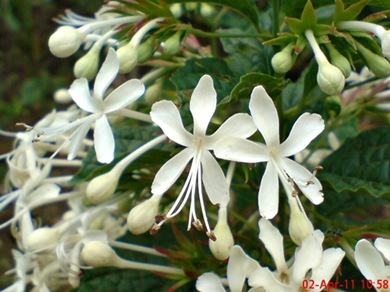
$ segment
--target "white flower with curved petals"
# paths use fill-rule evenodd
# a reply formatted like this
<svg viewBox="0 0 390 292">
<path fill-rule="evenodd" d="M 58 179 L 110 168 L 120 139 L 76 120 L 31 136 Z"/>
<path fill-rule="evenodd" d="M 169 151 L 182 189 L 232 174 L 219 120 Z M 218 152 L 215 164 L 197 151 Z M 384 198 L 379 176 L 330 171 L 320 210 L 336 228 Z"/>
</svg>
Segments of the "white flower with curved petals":
<svg viewBox="0 0 390 292">
<path fill-rule="evenodd" d="M 249 163 L 268 162 L 260 184 L 258 201 L 260 214 L 267 219 L 271 219 L 277 214 L 278 208 L 278 195 L 279 191 L 278 176 L 284 185 L 289 184 L 293 181 L 310 201 L 315 204 L 319 204 L 323 201 L 322 186 L 318 179 L 310 172 L 302 166 L 288 157 L 296 154 L 301 151 L 319 134 L 324 130 L 324 122 L 320 115 L 307 113 L 302 114 L 295 123 L 287 139 L 281 144 L 279 140 L 279 120 L 277 111 L 273 102 L 262 86 L 256 86 L 252 92 L 249 106 L 255 125 L 263 136 L 266 144 L 253 142 L 240 137 L 229 137 L 221 139 L 215 146 L 214 151 L 217 157 L 230 160 Z"/>
<path fill-rule="evenodd" d="M 368 240 L 364 239 L 359 240 L 355 247 L 355 257 L 356 263 L 360 271 L 368 281 L 372 281 L 373 285 L 377 291 L 389 291 L 386 289 L 382 290 L 383 286 L 383 280 L 390 279 L 390 265 L 388 264 L 390 261 L 390 239 L 377 238 L 374 243 L 374 247 Z"/>
<path fill-rule="evenodd" d="M 199 277 L 197 283 L 197 289 L 201 291 L 222 291 L 222 284 L 227 284 L 232 292 L 242 292 L 247 278 L 251 289 L 247 291 L 287 292 L 295 292 L 304 291 L 302 284 L 302 280 L 311 280 L 315 283 L 328 282 L 331 278 L 336 270 L 345 254 L 340 248 L 330 248 L 323 251 L 322 244 L 324 237 L 323 233 L 319 230 L 315 230 L 310 236 L 304 239 L 301 246 L 296 249 L 294 257 L 286 262 L 284 253 L 283 238 L 278 229 L 267 220 L 263 218 L 259 220 L 259 226 L 260 232 L 259 237 L 266 249 L 272 257 L 276 266 L 276 270 L 272 271 L 268 268 L 262 266 L 257 262 L 246 254 L 240 246 L 236 245 L 231 248 L 229 260 L 227 268 L 227 279 L 220 278 L 216 275 L 211 273 L 206 273 Z M 220 289 L 210 290 L 206 290 L 213 287 L 217 287 Z M 312 291 L 320 291 L 320 288 L 315 287 Z"/>
<path fill-rule="evenodd" d="M 223 123 L 213 135 L 206 135 L 207 128 L 216 109 L 217 100 L 212 78 L 205 74 L 199 81 L 191 96 L 190 109 L 193 119 L 193 133 L 188 132 L 184 127 L 178 110 L 173 102 L 164 100 L 154 103 L 150 114 L 153 122 L 157 124 L 168 138 L 186 148 L 163 165 L 156 175 L 152 185 L 152 194 L 161 195 L 167 191 L 179 177 L 188 163 L 192 160 L 189 174 L 177 199 L 163 220 L 153 228 L 158 229 L 167 218 L 173 217 L 181 211 L 187 201 L 191 196 L 191 202 L 188 229 L 193 222 L 197 227 L 201 228 L 201 224 L 196 214 L 195 205 L 196 190 L 198 192 L 201 209 L 208 234 L 212 234 L 208 223 L 203 200 L 202 183 L 212 204 L 218 204 L 225 207 L 229 200 L 229 193 L 228 186 L 223 172 L 216 160 L 210 152 L 219 139 L 226 137 L 246 138 L 253 134 L 256 129 L 250 116 L 242 113 L 236 114 Z"/>
<path fill-rule="evenodd" d="M 104 62 L 96 77 L 92 96 L 91 96 L 87 79 L 81 78 L 74 81 L 69 90 L 69 92 L 74 102 L 83 110 L 91 113 L 95 118 L 87 121 L 85 125 L 80 126 L 77 131 L 80 131 L 80 139 L 74 139 L 76 140 L 74 149 L 78 149 L 82 139 L 85 135 L 91 124 L 95 121 L 94 138 L 95 148 L 98 161 L 104 163 L 109 163 L 113 160 L 115 144 L 113 134 L 107 118 L 107 115 L 123 108 L 129 105 L 141 96 L 144 92 L 145 88 L 141 81 L 136 79 L 129 80 L 116 89 L 103 99 L 105 92 L 118 73 L 119 67 L 119 62 L 113 49 L 110 49 Z"/>
</svg>

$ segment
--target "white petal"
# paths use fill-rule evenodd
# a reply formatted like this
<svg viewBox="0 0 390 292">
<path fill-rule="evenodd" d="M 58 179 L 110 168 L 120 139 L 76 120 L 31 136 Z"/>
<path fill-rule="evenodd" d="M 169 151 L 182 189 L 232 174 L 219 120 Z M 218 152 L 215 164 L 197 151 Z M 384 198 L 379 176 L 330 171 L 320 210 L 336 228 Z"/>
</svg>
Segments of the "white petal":
<svg viewBox="0 0 390 292">
<path fill-rule="evenodd" d="M 377 250 L 379 250 L 387 261 L 390 261 L 390 239 L 381 238 L 377 238 L 374 243 L 375 246 Z"/>
<path fill-rule="evenodd" d="M 202 165 L 202 181 L 208 196 L 213 205 L 219 204 L 222 206 L 226 206 L 230 199 L 229 192 L 229 188 L 224 174 L 221 168 L 215 158 L 211 155 L 209 151 L 205 150 L 202 153 L 201 163 Z"/>
<path fill-rule="evenodd" d="M 246 278 L 256 269 L 260 268 L 259 264 L 251 258 L 244 252 L 240 246 L 236 245 L 231 248 L 229 260 L 227 268 L 227 276 L 229 284 L 230 290 L 233 292 L 241 292 Z"/>
<path fill-rule="evenodd" d="M 101 101 L 103 100 L 103 96 L 108 87 L 112 82 L 116 76 L 118 72 L 119 68 L 119 61 L 114 50 L 115 49 L 110 48 L 107 54 L 106 58 L 99 71 L 96 77 L 94 85 L 94 90 L 93 94 L 96 99 Z"/>
<path fill-rule="evenodd" d="M 82 109 L 88 112 L 94 113 L 102 111 L 102 108 L 103 104 L 99 101 L 94 98 L 90 95 L 88 83 L 87 79 L 83 78 L 79 79 L 76 79 L 72 84 L 70 87 L 69 92 L 74 102 Z"/>
<path fill-rule="evenodd" d="M 114 158 L 115 146 L 115 142 L 111 127 L 106 116 L 102 115 L 103 116 L 97 119 L 95 123 L 94 136 L 94 147 L 96 152 L 97 160 L 101 163 L 111 163 Z"/>
<path fill-rule="evenodd" d="M 69 141 L 68 150 L 68 155 L 67 159 L 70 160 L 74 159 L 74 158 L 81 147 L 83 140 L 87 134 L 90 129 L 91 125 L 92 122 L 87 122 L 89 123 L 82 124 L 76 129 L 74 133 L 73 132 Z"/>
<path fill-rule="evenodd" d="M 188 162 L 192 159 L 194 155 L 194 151 L 190 148 L 186 148 L 177 154 L 169 160 L 160 168 L 155 177 L 151 187 L 151 190 L 154 195 L 161 195 L 167 191 L 178 178 L 183 171 Z"/>
<path fill-rule="evenodd" d="M 302 245 L 295 255 L 295 259 L 292 272 L 292 277 L 295 283 L 301 284 L 301 282 L 305 277 L 307 271 L 319 265 L 321 261 L 322 251 L 323 251 L 322 246 L 322 242 L 324 237 L 321 231 L 315 230 L 312 234 L 302 241 Z"/>
<path fill-rule="evenodd" d="M 368 280 L 375 282 L 379 279 L 386 279 L 385 269 L 385 265 L 383 260 L 378 250 L 375 249 L 370 242 L 365 239 L 361 239 L 363 240 L 359 240 L 355 247 L 355 257 L 356 263 L 360 271 L 364 276 Z"/>
<path fill-rule="evenodd" d="M 45 200 L 50 200 L 51 198 L 55 198 L 59 196 L 60 192 L 60 187 L 57 185 L 53 183 L 47 183 L 42 185 L 41 185 L 28 195 L 27 200 L 30 206 L 31 205 L 41 205 L 45 204 Z"/>
<path fill-rule="evenodd" d="M 183 146 L 187 146 L 188 147 L 193 145 L 193 137 L 184 127 L 178 110 L 174 104 L 170 101 L 163 100 L 155 103 L 152 106 L 150 114 L 152 121 L 158 125 L 163 131 L 166 136 L 171 140 Z"/>
<path fill-rule="evenodd" d="M 274 260 L 279 274 L 287 271 L 287 266 L 284 255 L 283 238 L 278 229 L 271 224 L 271 222 L 266 219 L 262 218 L 259 221 L 259 228 L 260 230 L 259 237 Z"/>
<path fill-rule="evenodd" d="M 214 88 L 212 78 L 208 75 L 204 75 L 199 81 L 192 94 L 190 102 L 190 110 L 192 114 L 193 118 L 194 126 L 194 135 L 204 136 L 206 132 L 209 123 L 214 113 L 216 108 L 217 98 L 216 99 L 217 94 Z"/>
<path fill-rule="evenodd" d="M 196 287 L 197 291 L 204 292 L 208 292 L 212 291 L 219 292 L 224 292 L 226 291 L 221 283 L 220 278 L 220 277 L 213 273 L 204 273 L 197 279 L 196 283 Z"/>
<path fill-rule="evenodd" d="M 216 132 L 208 137 L 207 138 L 207 148 L 212 149 L 214 144 L 220 139 L 225 137 L 229 137 L 246 138 L 254 134 L 256 130 L 256 126 L 254 125 L 252 117 L 249 114 L 239 113 L 232 116 L 222 124 Z"/>
<path fill-rule="evenodd" d="M 267 268 L 260 267 L 260 268 L 255 270 L 254 272 L 250 274 L 248 281 L 249 285 L 255 289 L 253 292 L 257 291 L 278 292 L 291 292 L 291 287 L 288 286 L 283 284 L 277 280 L 272 272 Z M 256 290 L 257 287 L 261 290 Z"/>
<path fill-rule="evenodd" d="M 294 161 L 288 158 L 282 158 L 283 168 L 287 173 L 294 181 L 305 196 L 314 204 L 318 204 L 322 203 L 324 199 L 322 191 L 322 186 L 319 180 L 310 172 L 306 168 Z"/>
<path fill-rule="evenodd" d="M 214 152 L 217 157 L 222 159 L 235 161 L 249 163 L 254 163 L 268 161 L 268 152 L 267 148 L 264 144 L 258 143 L 253 142 L 245 139 L 233 137 L 229 137 L 218 140 L 214 147 Z"/>
<path fill-rule="evenodd" d="M 253 90 L 249 104 L 249 108 L 255 124 L 261 133 L 268 147 L 274 147 L 279 145 L 279 120 L 277 111 L 273 101 L 262 86 L 257 86 Z"/>
<path fill-rule="evenodd" d="M 324 121 L 320 115 L 317 114 L 303 113 L 294 124 L 292 129 L 288 137 L 280 146 L 280 154 L 286 157 L 294 155 L 299 152 L 306 148 L 311 141 L 315 138 L 323 131 L 325 126 Z"/>
<path fill-rule="evenodd" d="M 263 177 L 262 177 L 258 194 L 258 202 L 260 215 L 266 219 L 270 219 L 274 218 L 278 211 L 279 197 L 279 185 L 277 169 L 272 162 L 268 162 L 266 167 Z"/>
<path fill-rule="evenodd" d="M 339 248 L 330 248 L 325 250 L 322 254 L 321 260 L 320 264 L 316 267 L 312 269 L 311 279 L 315 283 L 321 283 L 321 281 L 325 281 L 326 283 L 331 279 L 337 268 L 341 262 L 345 254 L 345 252 Z M 316 289 L 318 290 L 313 291 L 320 291 L 320 289 Z"/>
<path fill-rule="evenodd" d="M 145 89 L 144 84 L 140 80 L 136 79 L 131 79 L 123 84 L 117 88 L 104 99 L 105 113 L 112 112 L 123 108 L 134 102 L 136 100 L 144 93 Z"/>
</svg>

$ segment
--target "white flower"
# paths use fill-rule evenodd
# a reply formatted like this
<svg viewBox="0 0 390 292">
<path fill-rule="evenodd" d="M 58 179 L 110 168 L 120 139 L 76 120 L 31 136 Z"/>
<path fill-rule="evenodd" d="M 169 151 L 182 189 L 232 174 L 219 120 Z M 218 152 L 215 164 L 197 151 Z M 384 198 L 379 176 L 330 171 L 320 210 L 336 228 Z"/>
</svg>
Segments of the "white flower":
<svg viewBox="0 0 390 292">
<path fill-rule="evenodd" d="M 213 273 L 208 272 L 201 275 L 198 279 L 196 283 L 196 287 L 197 291 L 203 292 L 207 292 L 211 291 L 216 292 L 224 292 L 226 291 L 223 286 L 221 282 L 220 277 Z"/>
<path fill-rule="evenodd" d="M 236 161 L 249 163 L 268 162 L 260 184 L 258 201 L 260 214 L 264 217 L 269 219 L 274 217 L 277 213 L 278 209 L 278 195 L 279 191 L 278 176 L 284 185 L 288 185 L 293 181 L 310 201 L 315 204 L 320 204 L 323 200 L 322 188 L 321 184 L 317 178 L 305 168 L 296 162 L 288 158 L 304 149 L 324 128 L 324 122 L 318 114 L 305 113 L 300 116 L 293 126 L 289 136 L 284 142 L 280 144 L 279 139 L 279 121 L 277 111 L 273 102 L 262 86 L 258 86 L 253 90 L 250 101 L 249 107 L 255 123 L 264 138 L 266 145 L 254 142 L 238 137 L 232 137 L 221 139 L 215 146 L 214 150 L 217 157 Z"/>
<path fill-rule="evenodd" d="M 169 139 L 187 148 L 176 155 L 163 165 L 156 175 L 152 187 L 152 194 L 164 194 L 178 178 L 188 163 L 192 160 L 190 171 L 182 190 L 173 206 L 165 217 L 169 218 L 177 215 L 184 206 L 186 201 L 191 197 L 191 202 L 188 228 L 194 223 L 201 227 L 200 222 L 197 218 L 195 207 L 195 198 L 197 189 L 207 232 L 211 232 L 208 224 L 203 200 L 202 183 L 212 204 L 218 204 L 225 207 L 229 200 L 229 193 L 228 186 L 222 170 L 210 151 L 214 149 L 215 144 L 220 138 L 232 136 L 239 138 L 249 137 L 255 130 L 251 117 L 246 114 L 237 114 L 231 117 L 212 135 L 206 135 L 206 130 L 215 111 L 217 100 L 212 78 L 206 74 L 200 80 L 193 92 L 190 102 L 190 110 L 193 117 L 193 133 L 188 132 L 184 127 L 178 110 L 172 101 L 160 101 L 154 104 L 150 114 L 152 119 L 163 131 Z M 166 220 L 162 220 L 159 226 Z"/>
<path fill-rule="evenodd" d="M 271 224 L 268 220 L 262 218 L 259 222 L 260 233 L 259 237 L 264 244 L 267 250 L 273 258 L 277 269 L 273 274 L 276 283 L 282 284 L 287 286 L 286 291 L 301 291 L 302 282 L 307 276 L 309 270 L 311 270 L 310 279 L 315 283 L 328 282 L 333 275 L 345 254 L 340 248 L 329 248 L 323 252 L 322 245 L 324 237 L 323 233 L 319 230 L 315 230 L 310 236 L 303 240 L 302 244 L 295 252 L 293 263 L 289 266 L 285 260 L 284 255 L 283 242 L 283 238 L 278 229 Z M 275 284 L 271 277 L 265 278 L 263 274 L 267 274 L 269 270 L 261 267 L 252 273 L 249 278 L 249 285 L 254 288 L 264 287 L 265 291 L 282 291 L 274 288 Z M 321 289 L 316 287 L 312 291 L 320 291 Z"/>
<path fill-rule="evenodd" d="M 355 257 L 356 263 L 360 271 L 364 276 L 367 280 L 372 281 L 373 285 L 377 291 L 388 291 L 388 286 L 386 290 L 383 284 L 383 280 L 390 279 L 390 239 L 377 238 L 374 243 L 374 247 L 368 240 L 365 239 L 359 240 L 355 247 Z"/>
<path fill-rule="evenodd" d="M 321 90 L 327 94 L 331 95 L 335 95 L 340 93 L 343 89 L 345 84 L 345 78 L 341 70 L 337 67 L 333 65 L 329 62 L 319 46 L 313 33 L 314 32 L 310 30 L 305 31 L 305 35 L 314 53 L 315 58 L 318 64 L 317 82 Z"/>
<path fill-rule="evenodd" d="M 301 247 L 297 248 L 294 257 L 287 262 L 284 255 L 283 238 L 278 229 L 271 224 L 268 220 L 262 218 L 259 222 L 260 233 L 259 237 L 272 257 L 276 266 L 276 271 L 272 272 L 269 268 L 263 267 L 244 252 L 240 246 L 232 246 L 227 270 L 227 284 L 232 292 L 242 292 L 246 278 L 252 289 L 249 291 L 286 292 L 296 292 L 303 291 L 302 284 L 304 280 L 309 280 L 315 283 L 328 283 L 341 261 L 345 254 L 340 248 L 330 248 L 323 251 L 322 244 L 324 237 L 323 233 L 316 229 L 310 236 L 303 240 Z M 221 284 L 226 284 L 226 279 L 221 279 L 217 275 L 210 273 L 204 273 L 198 280 L 196 286 L 199 291 L 226 291 Z M 320 291 L 321 289 L 316 287 L 312 291 Z"/>
<path fill-rule="evenodd" d="M 114 138 L 107 116 L 117 112 L 123 109 L 137 99 L 143 94 L 145 89 L 143 83 L 137 79 L 132 79 L 126 82 L 111 92 L 108 96 L 104 98 L 105 92 L 118 73 L 119 67 L 119 63 L 114 50 L 110 49 L 105 60 L 96 77 L 92 96 L 90 92 L 87 79 L 83 78 L 75 80 L 71 86 L 69 92 L 74 102 L 83 110 L 92 114 L 61 127 L 55 127 L 38 129 L 42 134 L 42 138 L 49 136 L 55 136 L 73 129 L 78 128 L 69 136 L 69 150 L 68 159 L 74 158 L 92 124 L 95 123 L 94 132 L 94 145 L 98 162 L 109 163 L 114 159 L 115 143 Z"/>
<path fill-rule="evenodd" d="M 285 261 L 283 243 L 283 238 L 278 229 L 271 224 L 268 220 L 262 218 L 259 222 L 260 233 L 259 237 L 274 260 L 276 267 L 276 271 L 272 272 L 267 268 L 261 266 L 252 259 L 238 246 L 233 247 L 230 256 L 227 273 L 229 285 L 232 291 L 241 291 L 246 277 L 250 286 L 255 289 L 263 289 L 268 292 L 270 291 L 281 292 L 302 291 L 302 281 L 306 279 L 310 275 L 310 279 L 315 283 L 328 282 L 343 258 L 345 253 L 339 248 L 329 248 L 323 252 L 322 243 L 324 236 L 321 231 L 315 230 L 310 236 L 303 240 L 301 247 L 297 248 L 294 257 L 287 262 Z M 320 288 L 316 288 L 312 291 L 320 291 Z M 309 275 L 308 270 L 312 270 Z"/>
</svg>

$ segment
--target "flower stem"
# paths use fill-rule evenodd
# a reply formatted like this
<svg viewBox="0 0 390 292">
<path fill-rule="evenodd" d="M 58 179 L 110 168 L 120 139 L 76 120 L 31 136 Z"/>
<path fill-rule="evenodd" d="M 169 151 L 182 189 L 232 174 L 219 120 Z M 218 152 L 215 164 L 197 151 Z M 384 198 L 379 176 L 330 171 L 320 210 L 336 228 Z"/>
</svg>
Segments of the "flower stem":
<svg viewBox="0 0 390 292">
<path fill-rule="evenodd" d="M 178 275 L 185 275 L 183 270 L 178 268 L 151 264 L 143 263 L 132 261 L 126 260 L 119 258 L 118 259 L 116 265 L 117 267 L 124 268 L 142 270 L 171 274 Z"/>
<path fill-rule="evenodd" d="M 143 113 L 128 109 L 121 109 L 119 110 L 114 112 L 115 115 L 118 115 L 124 117 L 131 118 L 142 121 L 152 123 L 152 121 L 149 115 L 144 113 Z"/>
<path fill-rule="evenodd" d="M 157 256 L 166 257 L 165 255 L 152 248 L 142 246 L 134 244 L 116 241 L 109 241 L 110 246 L 118 248 L 123 249 L 144 253 Z"/>
</svg>

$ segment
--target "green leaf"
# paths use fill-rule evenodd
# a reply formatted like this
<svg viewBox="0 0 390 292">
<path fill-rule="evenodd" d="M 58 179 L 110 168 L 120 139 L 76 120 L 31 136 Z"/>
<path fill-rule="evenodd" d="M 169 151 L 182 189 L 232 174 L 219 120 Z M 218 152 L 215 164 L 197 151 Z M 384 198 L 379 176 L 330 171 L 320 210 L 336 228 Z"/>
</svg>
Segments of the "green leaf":
<svg viewBox="0 0 390 292">
<path fill-rule="evenodd" d="M 164 291 L 164 284 L 167 280 L 162 279 L 149 272 L 137 270 L 125 270 L 114 268 L 98 268 L 87 272 L 85 274 L 82 278 L 81 286 L 77 289 L 73 290 L 75 292 L 89 292 L 93 291 L 98 292 L 115 291 L 119 292 L 136 291 L 142 292 L 153 291 Z"/>
<path fill-rule="evenodd" d="M 184 0 L 167 0 L 166 2 L 170 4 L 175 3 L 187 3 L 191 2 L 206 3 L 211 3 L 220 5 L 228 7 L 236 11 L 243 16 L 249 20 L 258 31 L 259 25 L 259 23 L 256 6 L 252 1 L 244 0 L 237 1 L 235 0 L 198 0 L 194 1 Z"/>
<path fill-rule="evenodd" d="M 83 180 L 89 180 L 96 176 L 108 171 L 121 159 L 126 155 L 149 141 L 155 136 L 157 129 L 152 126 L 144 126 L 122 125 L 122 126 L 114 130 L 116 158 L 111 164 L 102 164 L 97 161 L 95 152 L 93 148 L 91 148 L 83 162 L 82 168 L 76 173 L 72 180 L 73 183 Z"/>
<path fill-rule="evenodd" d="M 240 82 L 235 86 L 231 94 L 229 99 L 222 100 L 222 103 L 232 101 L 230 100 L 235 100 L 239 99 L 243 97 L 248 99 L 252 91 L 255 86 L 261 85 L 265 88 L 269 95 L 273 96 L 277 95 L 286 84 L 287 82 L 285 79 L 272 77 L 272 76 L 261 73 L 250 73 L 245 75 L 240 78 Z"/>
<path fill-rule="evenodd" d="M 214 82 L 214 86 L 217 92 L 218 98 L 224 98 L 229 95 L 233 86 L 233 74 L 226 63 L 226 62 L 218 58 L 204 58 L 200 59 L 191 59 L 186 61 L 185 65 L 175 72 L 172 77 L 171 80 L 175 85 L 178 91 L 182 91 L 193 90 L 196 86 L 203 75 L 207 74 L 211 76 Z"/>
<path fill-rule="evenodd" d="M 353 20 L 358 16 L 369 1 L 370 0 L 361 0 L 358 2 L 351 5 L 346 9 L 344 9 L 344 5 L 342 1 L 343 0 L 336 0 L 335 10 L 334 19 L 334 23 L 336 23 L 340 21 Z"/>
<path fill-rule="evenodd" d="M 249 72 L 256 72 L 268 74 L 272 74 L 273 70 L 271 64 L 271 59 L 273 55 L 273 49 L 269 46 L 264 46 L 257 38 L 222 38 L 221 42 L 223 46 L 223 50 L 228 54 L 226 61 L 231 69 L 237 77 L 247 74 Z M 220 32 L 241 35 L 246 33 L 239 29 L 235 28 L 233 29 L 229 29 L 219 30 Z"/>
<path fill-rule="evenodd" d="M 386 0 L 371 0 L 369 3 L 370 6 L 379 6 L 383 8 L 390 8 L 390 1 Z M 353 0 L 345 0 L 344 3 L 354 3 L 359 1 Z"/>
<path fill-rule="evenodd" d="M 315 11 L 313 6 L 310 0 L 308 0 L 305 6 L 301 16 L 301 19 L 303 23 L 307 28 L 312 27 L 313 27 L 316 25 L 317 19 Z"/>
<path fill-rule="evenodd" d="M 326 181 L 338 192 L 346 191 L 367 193 L 373 196 L 378 197 L 385 195 L 390 195 L 390 132 L 388 128 L 382 128 L 365 131 L 356 137 L 347 139 L 343 145 L 323 162 L 324 171 L 320 172 L 319 176 L 321 181 Z"/>
</svg>

